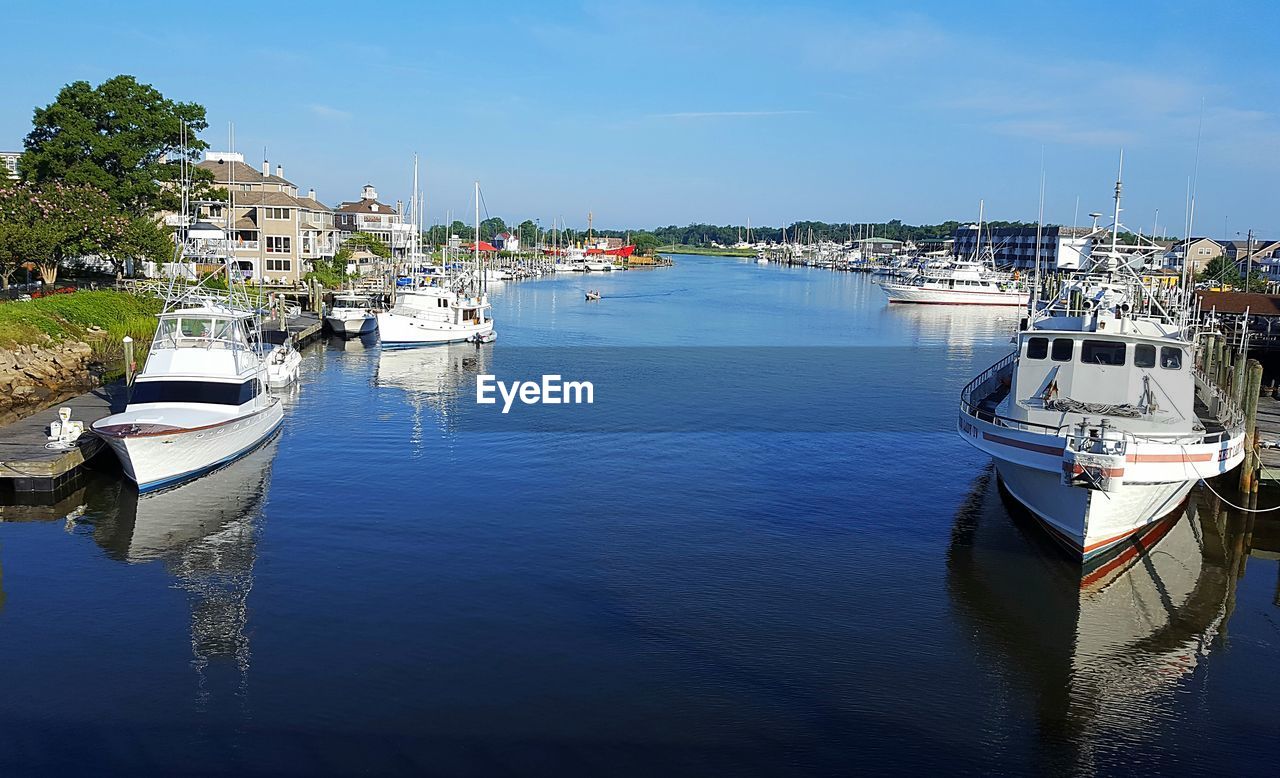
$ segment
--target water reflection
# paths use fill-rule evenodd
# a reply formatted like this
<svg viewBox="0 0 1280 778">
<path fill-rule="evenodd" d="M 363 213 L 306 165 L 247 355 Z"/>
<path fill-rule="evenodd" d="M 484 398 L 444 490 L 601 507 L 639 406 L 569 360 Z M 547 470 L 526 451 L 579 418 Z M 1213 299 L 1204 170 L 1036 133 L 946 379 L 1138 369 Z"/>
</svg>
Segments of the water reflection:
<svg viewBox="0 0 1280 778">
<path fill-rule="evenodd" d="M 83 507 L 67 516 L 68 525 L 90 527 L 94 541 L 112 558 L 130 564 L 162 562 L 174 580 L 174 586 L 186 592 L 189 603 L 192 664 L 198 679 L 198 703 L 208 702 L 211 691 L 208 675 L 211 666 L 228 662 L 234 668 L 239 696 L 245 694 L 251 653 L 247 627 L 247 599 L 252 588 L 259 522 L 279 435 L 254 452 L 223 469 L 172 490 L 141 496 L 122 479 L 93 485 L 82 492 Z"/>
<path fill-rule="evenodd" d="M 1214 648 L 1233 608 L 1236 582 L 1247 553 L 1244 521 L 1225 511 L 1211 494 L 1197 489 L 1185 513 L 1168 519 L 1149 537 L 1153 541 L 1147 549 L 1134 548 L 1098 569 L 1082 571 L 1077 563 L 1065 559 L 1003 493 L 990 469 L 978 479 L 956 518 L 947 559 L 947 590 L 982 663 L 995 663 L 990 675 L 1001 686 L 1029 687 L 1046 770 L 1091 770 L 1113 761 L 1100 759 L 1101 752 L 1130 747 L 1156 732 L 1155 725 L 1175 716 L 1178 686 Z"/>
<path fill-rule="evenodd" d="M 460 402 L 471 402 L 473 398 L 468 396 L 475 386 L 475 375 L 493 372 L 491 368 L 493 346 L 458 343 L 407 349 L 382 349 L 379 354 L 374 386 L 399 389 L 404 391 L 413 410 L 413 428 L 410 440 L 419 451 L 423 439 L 423 412 L 428 411 L 435 416 L 444 432 L 451 434 L 456 431 L 456 418 Z"/>
<path fill-rule="evenodd" d="M 1025 313 L 1024 309 L 996 307 L 941 305 L 887 305 L 882 314 L 912 336 L 915 346 L 943 346 L 952 351 L 955 358 L 970 355 L 974 347 L 1006 343 L 1015 332 L 1020 317 Z"/>
</svg>

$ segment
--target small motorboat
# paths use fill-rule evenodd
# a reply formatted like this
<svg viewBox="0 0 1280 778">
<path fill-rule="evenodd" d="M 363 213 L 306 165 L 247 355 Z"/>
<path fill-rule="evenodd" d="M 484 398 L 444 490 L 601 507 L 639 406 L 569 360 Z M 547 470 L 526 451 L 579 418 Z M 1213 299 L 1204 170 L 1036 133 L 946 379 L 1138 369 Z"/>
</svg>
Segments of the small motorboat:
<svg viewBox="0 0 1280 778">
<path fill-rule="evenodd" d="M 586 291 L 586 301 L 597 301 L 601 299 L 601 292 L 593 290 Z"/>
</svg>

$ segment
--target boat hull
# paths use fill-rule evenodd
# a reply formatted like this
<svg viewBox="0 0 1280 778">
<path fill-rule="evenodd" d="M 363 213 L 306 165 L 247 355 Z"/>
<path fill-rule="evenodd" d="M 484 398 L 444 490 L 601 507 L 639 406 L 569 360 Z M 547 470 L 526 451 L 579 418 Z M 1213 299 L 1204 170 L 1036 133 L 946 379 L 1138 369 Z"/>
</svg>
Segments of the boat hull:
<svg viewBox="0 0 1280 778">
<path fill-rule="evenodd" d="M 377 320 L 374 316 L 353 317 L 348 318 L 329 316 L 325 320 L 333 333 L 346 337 L 356 337 L 376 330 Z"/>
<path fill-rule="evenodd" d="M 1028 303 L 1028 292 L 992 292 L 928 289 L 906 284 L 885 283 L 881 285 L 890 303 L 946 305 L 973 305 L 1015 307 L 1025 307 Z"/>
<path fill-rule="evenodd" d="M 175 486 L 223 467 L 258 448 L 280 428 L 283 417 L 283 406 L 277 398 L 267 408 L 208 427 L 131 435 L 100 434 L 117 455 L 127 476 L 136 483 L 140 494 Z"/>
<path fill-rule="evenodd" d="M 1104 555 L 1134 537 L 1150 524 L 1180 510 L 1195 482 L 1190 480 L 1161 483 L 1127 483 L 1119 490 L 1112 492 L 1063 485 L 1060 474 L 996 458 L 995 467 L 1007 492 L 1030 513 L 1071 553 L 1085 562 Z"/>
</svg>

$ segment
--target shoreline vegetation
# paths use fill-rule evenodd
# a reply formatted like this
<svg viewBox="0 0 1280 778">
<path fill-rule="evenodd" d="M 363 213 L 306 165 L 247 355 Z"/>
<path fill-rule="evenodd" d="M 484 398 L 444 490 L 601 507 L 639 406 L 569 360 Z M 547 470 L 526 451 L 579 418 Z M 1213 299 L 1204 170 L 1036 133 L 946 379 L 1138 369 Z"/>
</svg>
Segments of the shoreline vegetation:
<svg viewBox="0 0 1280 778">
<path fill-rule="evenodd" d="M 756 249 L 723 247 L 716 248 L 688 245 L 678 245 L 673 248 L 669 247 L 658 248 L 657 254 L 678 254 L 731 257 L 739 258 L 744 257 L 755 257 L 757 253 Z"/>
<path fill-rule="evenodd" d="M 158 298 L 111 290 L 82 290 L 71 294 L 52 295 L 32 300 L 0 303 L 0 349 L 14 349 L 20 346 L 36 346 L 66 342 L 86 342 L 103 360 L 122 352 L 121 340 L 128 335 L 143 349 L 149 344 L 156 326 L 156 315 L 161 311 L 161 302 Z"/>
</svg>

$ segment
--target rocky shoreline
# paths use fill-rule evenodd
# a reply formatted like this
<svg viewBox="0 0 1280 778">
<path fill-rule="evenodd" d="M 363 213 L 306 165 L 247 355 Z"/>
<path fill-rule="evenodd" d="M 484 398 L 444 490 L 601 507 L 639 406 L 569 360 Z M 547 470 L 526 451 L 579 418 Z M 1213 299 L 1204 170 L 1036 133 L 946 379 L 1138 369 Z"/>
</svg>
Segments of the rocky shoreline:
<svg viewBox="0 0 1280 778">
<path fill-rule="evenodd" d="M 22 345 L 10 350 L 0 349 L 0 424 L 6 424 L 38 412 L 102 384 L 103 366 L 97 359 L 89 343 L 73 341 L 38 346 Z"/>
</svg>

